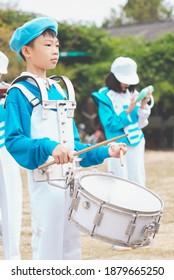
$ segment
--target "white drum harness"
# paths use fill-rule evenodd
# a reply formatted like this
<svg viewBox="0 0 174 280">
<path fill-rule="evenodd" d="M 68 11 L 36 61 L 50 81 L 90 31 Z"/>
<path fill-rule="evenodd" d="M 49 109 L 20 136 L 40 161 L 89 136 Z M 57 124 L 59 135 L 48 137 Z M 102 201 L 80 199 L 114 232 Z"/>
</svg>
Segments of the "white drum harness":
<svg viewBox="0 0 174 280">
<path fill-rule="evenodd" d="M 11 84 L 10 88 L 16 88 L 20 89 L 25 96 L 33 107 L 35 109 L 38 105 L 42 105 L 42 117 L 43 123 L 47 124 L 47 128 L 48 127 L 49 117 L 54 114 L 55 119 L 55 110 L 57 114 L 56 118 L 57 126 L 56 132 L 53 127 L 52 130 L 52 137 L 49 137 L 49 135 L 45 135 L 45 137 L 48 137 L 60 143 L 70 150 L 74 150 L 74 142 L 73 125 L 72 120 L 74 116 L 74 111 L 76 107 L 75 95 L 74 88 L 71 82 L 67 77 L 63 76 L 52 76 L 48 79 L 51 81 L 63 81 L 64 85 L 65 85 L 68 96 L 66 96 L 63 90 L 57 82 L 54 83 L 55 86 L 64 99 L 62 100 L 48 100 L 48 95 L 46 87 L 42 79 L 31 74 L 26 73 L 27 75 L 23 74 L 15 79 Z M 50 184 L 64 189 L 68 188 L 68 184 L 72 179 L 72 175 L 75 169 L 79 169 L 73 166 L 75 165 L 69 164 L 59 165 L 56 164 L 48 167 L 44 170 L 39 170 L 37 169 L 33 170 L 33 176 L 35 181 L 46 181 Z M 35 85 L 39 88 L 41 96 L 41 100 L 34 96 L 26 87 L 21 84 L 16 84 L 17 82 L 25 80 Z M 40 133 L 44 133 L 44 125 L 40 128 L 37 126 L 35 130 L 41 130 Z M 48 160 L 50 162 L 53 158 L 51 155 Z M 67 182 L 62 185 L 62 180 Z M 31 127 L 31 135 L 32 133 L 32 125 Z M 41 134 L 40 138 L 43 137 Z M 61 184 L 58 183 L 61 181 Z M 32 136 L 35 137 L 35 135 Z"/>
</svg>

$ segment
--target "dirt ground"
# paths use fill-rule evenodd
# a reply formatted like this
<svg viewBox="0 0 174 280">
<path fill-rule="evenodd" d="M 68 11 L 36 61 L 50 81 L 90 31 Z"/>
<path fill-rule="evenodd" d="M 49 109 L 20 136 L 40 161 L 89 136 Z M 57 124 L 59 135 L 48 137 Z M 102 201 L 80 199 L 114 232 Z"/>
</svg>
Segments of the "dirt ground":
<svg viewBox="0 0 174 280">
<path fill-rule="evenodd" d="M 153 241 L 148 248 L 139 248 L 131 250 L 124 250 L 122 251 L 113 249 L 111 244 L 95 239 L 82 233 L 82 239 L 83 259 L 89 260 L 93 259 L 128 260 L 126 259 L 139 260 L 143 259 L 148 260 L 164 259 L 173 260 L 174 258 L 174 210 L 173 212 L 174 203 L 174 151 L 153 151 L 147 150 L 145 153 L 145 162 L 147 177 L 147 182 L 146 187 L 147 187 L 158 195 L 164 201 L 164 209 L 158 234 L 157 233 Z M 30 215 L 29 201 L 26 178 L 26 171 L 22 168 L 21 171 L 23 182 L 23 215 L 21 239 L 21 253 L 22 259 L 28 260 L 32 258 L 31 251 L 31 244 L 30 246 L 31 238 Z M 106 170 L 106 161 L 104 164 L 98 167 L 99 170 Z M 2 246 L 0 242 L 0 259 L 3 259 Z"/>
</svg>

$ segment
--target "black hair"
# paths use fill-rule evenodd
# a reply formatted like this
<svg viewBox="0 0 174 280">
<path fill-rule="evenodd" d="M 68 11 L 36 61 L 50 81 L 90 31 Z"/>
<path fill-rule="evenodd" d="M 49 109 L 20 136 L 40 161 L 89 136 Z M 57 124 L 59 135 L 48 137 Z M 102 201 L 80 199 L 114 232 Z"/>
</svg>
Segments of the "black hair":
<svg viewBox="0 0 174 280">
<path fill-rule="evenodd" d="M 106 76 L 105 83 L 105 85 L 111 90 L 116 91 L 114 92 L 120 93 L 122 92 L 121 85 L 121 84 L 116 78 L 112 72 L 108 72 L 110 73 Z M 135 88 L 135 85 L 130 85 L 128 88 L 130 92 L 134 92 Z"/>
<path fill-rule="evenodd" d="M 56 32 L 51 29 L 46 29 L 46 31 L 45 29 L 41 35 L 46 36 L 48 35 L 49 36 L 53 38 L 57 37 L 58 38 L 57 34 L 56 33 Z M 32 47 L 35 39 L 31 40 L 28 44 L 25 45 L 28 46 Z M 25 58 L 22 53 L 22 49 L 20 52 L 20 55 L 23 59 L 25 62 Z"/>
<path fill-rule="evenodd" d="M 55 33 L 56 32 L 51 29 L 47 29 L 41 34 L 44 36 L 48 35 L 54 38 L 55 37 L 57 37 L 57 34 Z"/>
</svg>

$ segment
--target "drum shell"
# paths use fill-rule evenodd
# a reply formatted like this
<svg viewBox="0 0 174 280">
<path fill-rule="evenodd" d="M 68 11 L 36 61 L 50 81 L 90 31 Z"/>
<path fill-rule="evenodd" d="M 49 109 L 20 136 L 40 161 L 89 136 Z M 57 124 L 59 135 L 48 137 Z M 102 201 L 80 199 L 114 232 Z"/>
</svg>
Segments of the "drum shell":
<svg viewBox="0 0 174 280">
<path fill-rule="evenodd" d="M 86 190 L 81 184 L 81 179 L 77 180 L 72 203 L 69 213 L 69 219 L 75 224 L 84 232 L 88 234 L 92 237 L 97 238 L 110 243 L 132 248 L 140 246 L 147 246 L 151 242 L 155 235 L 158 231 L 159 227 L 159 222 L 162 214 L 163 206 L 163 202 L 157 195 L 153 193 L 149 190 L 144 188 L 144 190 L 149 192 L 156 197 L 154 198 L 159 200 L 161 206 L 158 210 L 156 209 L 153 211 L 145 211 L 129 209 L 112 204 L 95 196 Z M 111 178 L 117 180 L 121 180 L 121 179 L 107 174 L 109 180 L 110 176 Z M 82 178 L 85 176 L 93 176 L 94 174 L 88 174 L 81 177 Z M 141 188 L 141 187 L 135 184 L 135 188 Z M 97 176 L 103 176 L 103 174 L 95 174 Z M 124 180 L 126 184 L 128 182 Z"/>
</svg>

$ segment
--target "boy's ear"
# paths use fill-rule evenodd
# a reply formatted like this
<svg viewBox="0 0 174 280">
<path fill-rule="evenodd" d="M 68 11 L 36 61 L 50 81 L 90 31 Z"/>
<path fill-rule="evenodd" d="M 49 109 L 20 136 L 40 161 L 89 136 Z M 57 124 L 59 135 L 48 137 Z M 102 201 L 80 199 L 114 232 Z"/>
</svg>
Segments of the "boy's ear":
<svg viewBox="0 0 174 280">
<path fill-rule="evenodd" d="M 23 46 L 21 50 L 22 53 L 24 57 L 29 57 L 30 55 L 30 47 L 28 46 Z"/>
</svg>

